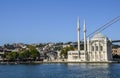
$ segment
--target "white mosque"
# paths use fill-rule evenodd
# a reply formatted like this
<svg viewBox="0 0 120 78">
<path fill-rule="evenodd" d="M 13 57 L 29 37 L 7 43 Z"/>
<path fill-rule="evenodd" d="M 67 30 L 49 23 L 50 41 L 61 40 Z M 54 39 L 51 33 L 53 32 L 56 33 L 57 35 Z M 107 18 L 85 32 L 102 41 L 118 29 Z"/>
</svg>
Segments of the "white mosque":
<svg viewBox="0 0 120 78">
<path fill-rule="evenodd" d="M 111 40 L 110 40 L 104 35 L 100 33 L 95 34 L 92 38 L 90 38 L 86 39 L 86 23 L 84 20 L 84 50 L 80 50 L 80 20 L 78 17 L 78 21 L 77 23 L 78 31 L 77 29 L 78 33 L 78 50 L 76 51 L 68 51 L 68 57 L 67 61 L 70 62 L 105 62 L 112 61 L 112 53 Z"/>
</svg>

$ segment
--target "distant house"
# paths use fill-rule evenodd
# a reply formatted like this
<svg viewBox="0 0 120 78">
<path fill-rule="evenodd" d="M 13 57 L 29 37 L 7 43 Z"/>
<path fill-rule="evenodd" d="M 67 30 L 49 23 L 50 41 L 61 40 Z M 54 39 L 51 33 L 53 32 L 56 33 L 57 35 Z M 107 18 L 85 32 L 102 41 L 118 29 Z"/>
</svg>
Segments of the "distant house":
<svg viewBox="0 0 120 78">
<path fill-rule="evenodd" d="M 0 60 L 3 60 L 2 56 L 6 53 L 2 51 L 4 50 L 0 50 Z"/>
<path fill-rule="evenodd" d="M 112 54 L 115 55 L 120 55 L 120 48 L 115 48 L 117 49 L 112 49 Z"/>
<path fill-rule="evenodd" d="M 11 50 L 2 50 L 4 49 L 0 50 L 0 61 L 4 59 L 4 54 L 7 54 L 11 52 Z"/>
</svg>

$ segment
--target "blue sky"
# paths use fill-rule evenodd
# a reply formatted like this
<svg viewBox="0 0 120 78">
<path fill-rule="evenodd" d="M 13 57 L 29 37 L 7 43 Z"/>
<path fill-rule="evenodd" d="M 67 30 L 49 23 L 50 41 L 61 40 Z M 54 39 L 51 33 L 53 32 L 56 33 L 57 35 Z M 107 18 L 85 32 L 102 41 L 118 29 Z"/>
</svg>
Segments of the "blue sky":
<svg viewBox="0 0 120 78">
<path fill-rule="evenodd" d="M 89 34 L 112 19 L 120 15 L 120 0 L 0 0 L 0 45 L 2 45 L 6 43 L 17 43 L 21 42 L 26 43 L 31 43 L 50 42 L 60 42 L 77 41 L 77 25 L 76 27 L 77 21 L 77 17 L 80 16 L 81 30 L 81 39 L 83 39 L 83 22 L 85 18 L 86 20 L 87 30 L 87 34 Z M 104 31 L 102 33 L 106 35 L 108 37 L 114 40 L 120 39 L 120 34 L 119 36 L 120 30 L 120 21 L 117 22 L 110 27 Z"/>
</svg>

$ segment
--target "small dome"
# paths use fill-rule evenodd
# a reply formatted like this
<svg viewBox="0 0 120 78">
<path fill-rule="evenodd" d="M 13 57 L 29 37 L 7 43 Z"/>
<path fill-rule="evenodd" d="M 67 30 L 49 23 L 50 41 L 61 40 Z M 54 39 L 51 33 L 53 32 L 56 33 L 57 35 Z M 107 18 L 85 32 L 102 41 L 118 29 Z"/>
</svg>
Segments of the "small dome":
<svg viewBox="0 0 120 78">
<path fill-rule="evenodd" d="M 96 39 L 100 39 L 107 38 L 106 36 L 101 33 L 99 33 L 95 34 L 92 38 L 92 40 Z"/>
</svg>

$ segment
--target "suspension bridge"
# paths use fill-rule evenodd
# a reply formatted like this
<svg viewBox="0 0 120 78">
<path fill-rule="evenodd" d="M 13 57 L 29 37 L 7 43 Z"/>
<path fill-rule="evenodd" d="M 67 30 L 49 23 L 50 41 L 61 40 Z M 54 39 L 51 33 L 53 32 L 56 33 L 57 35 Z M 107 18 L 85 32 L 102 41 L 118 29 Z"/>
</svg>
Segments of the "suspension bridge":
<svg viewBox="0 0 120 78">
<path fill-rule="evenodd" d="M 120 16 L 118 16 L 116 17 L 108 22 L 109 23 L 104 24 L 104 25 L 97 29 L 93 32 L 88 35 L 87 38 L 89 37 L 90 38 L 95 34 L 99 32 L 102 32 L 103 31 L 114 24 L 115 23 L 119 21 L 120 21 Z M 120 42 L 120 40 L 112 40 L 112 43 Z"/>
</svg>

